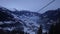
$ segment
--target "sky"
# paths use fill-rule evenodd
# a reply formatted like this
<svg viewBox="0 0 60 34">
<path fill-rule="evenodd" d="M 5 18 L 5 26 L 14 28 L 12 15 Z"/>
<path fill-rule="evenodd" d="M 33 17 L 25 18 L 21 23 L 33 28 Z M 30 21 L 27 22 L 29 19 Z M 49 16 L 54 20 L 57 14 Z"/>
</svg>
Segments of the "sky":
<svg viewBox="0 0 60 34">
<path fill-rule="evenodd" d="M 7 8 L 11 10 L 17 9 L 18 10 L 28 10 L 33 12 L 37 12 L 37 10 L 39 13 L 43 13 L 47 11 L 48 10 L 50 10 L 60 8 L 60 4 L 59 6 L 60 2 L 60 0 L 56 0 L 52 3 L 43 9 L 44 10 L 39 11 L 38 10 L 45 6 L 46 5 L 50 2 L 54 0 L 0 0 L 0 6 L 6 7 Z"/>
</svg>

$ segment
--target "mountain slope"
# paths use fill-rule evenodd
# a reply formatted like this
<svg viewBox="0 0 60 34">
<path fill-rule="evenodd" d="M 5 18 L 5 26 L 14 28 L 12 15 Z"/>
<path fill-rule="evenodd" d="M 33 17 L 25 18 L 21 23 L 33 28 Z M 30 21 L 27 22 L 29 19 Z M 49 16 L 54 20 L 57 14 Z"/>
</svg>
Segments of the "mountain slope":
<svg viewBox="0 0 60 34">
<path fill-rule="evenodd" d="M 42 19 L 40 23 L 44 23 L 45 24 L 43 29 L 46 29 L 47 33 L 48 32 L 50 27 L 52 24 L 56 25 L 56 23 L 60 23 L 59 20 L 60 22 L 60 8 L 59 8 L 55 10 L 49 10 L 42 14 L 43 18 L 42 16 Z"/>
<path fill-rule="evenodd" d="M 14 14 L 19 17 L 16 19 L 19 19 L 23 21 L 25 25 L 24 28 L 24 32 L 28 32 L 31 33 L 29 32 L 36 33 L 34 32 L 38 33 L 36 32 L 40 26 L 38 25 L 40 25 L 40 21 L 39 20 L 41 19 L 42 15 L 38 13 L 34 12 L 27 11 L 25 10 L 21 10 L 23 11 L 20 11 L 10 12 Z"/>
<path fill-rule="evenodd" d="M 52 24 L 56 24 L 60 19 L 60 9 L 53 10 L 49 10 L 42 14 L 38 13 L 25 10 L 19 11 L 11 11 L 5 8 L 0 8 L 0 29 L 2 29 L 4 31 L 10 31 L 8 32 L 13 31 L 14 31 L 14 30 L 18 32 L 19 34 L 19 30 L 21 32 L 22 31 L 26 33 L 26 32 L 30 34 L 34 34 L 32 33 L 36 34 L 39 29 L 40 25 L 42 25 L 42 31 L 43 33 L 48 31 L 51 25 Z"/>
<path fill-rule="evenodd" d="M 23 30 L 25 29 L 23 27 L 22 21 L 20 20 L 19 22 L 17 19 L 14 18 L 14 15 L 12 15 L 12 13 L 9 12 L 10 10 L 8 10 L 6 8 L 3 9 L 3 8 L 0 8 L 0 32 L 1 34 L 5 34 L 6 33 L 6 34 L 10 34 L 11 31 L 11 34 L 15 33 L 13 31 L 16 31 L 16 33 L 15 34 L 17 33 L 19 34 L 18 32 L 23 33 L 24 34 L 24 31 Z M 2 32 L 1 32 L 2 31 Z M 18 31 L 18 32 L 17 31 Z"/>
<path fill-rule="evenodd" d="M 41 17 L 41 14 L 35 12 L 25 11 L 25 10 L 19 12 L 19 11 L 15 11 L 15 12 L 11 11 L 5 8 L 3 9 L 3 8 L 0 8 L 0 15 L 1 17 L 0 17 L 0 27 L 1 27 L 1 30 L 3 28 L 3 30 L 8 30 L 8 31 L 11 31 L 17 28 L 21 29 L 20 28 L 24 30 L 24 32 L 30 33 L 31 34 L 30 32 L 35 33 L 37 30 L 39 26 L 38 22 L 39 23 L 39 21 Z M 22 24 L 22 27 L 21 24 Z M 18 22 L 20 22 L 18 23 Z M 20 23 L 20 25 L 19 24 Z M 18 24 L 18 25 L 17 24 Z M 21 27 L 20 26 L 21 26 Z"/>
</svg>

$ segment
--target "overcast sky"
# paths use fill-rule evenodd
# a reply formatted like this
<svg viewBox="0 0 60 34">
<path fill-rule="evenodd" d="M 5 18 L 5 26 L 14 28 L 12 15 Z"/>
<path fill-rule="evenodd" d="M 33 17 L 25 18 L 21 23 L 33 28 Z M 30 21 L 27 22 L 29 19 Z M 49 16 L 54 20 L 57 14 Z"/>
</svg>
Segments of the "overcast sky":
<svg viewBox="0 0 60 34">
<path fill-rule="evenodd" d="M 0 6 L 6 7 L 7 8 L 13 10 L 13 8 L 16 8 L 18 10 L 29 10 L 35 12 L 36 12 L 40 9 L 46 5 L 50 2 L 54 0 L 0 0 Z M 60 8 L 60 4 L 59 6 L 60 2 L 60 0 L 55 0 L 54 2 L 39 12 L 39 13 L 43 13 L 48 10 L 53 9 L 55 9 Z"/>
</svg>

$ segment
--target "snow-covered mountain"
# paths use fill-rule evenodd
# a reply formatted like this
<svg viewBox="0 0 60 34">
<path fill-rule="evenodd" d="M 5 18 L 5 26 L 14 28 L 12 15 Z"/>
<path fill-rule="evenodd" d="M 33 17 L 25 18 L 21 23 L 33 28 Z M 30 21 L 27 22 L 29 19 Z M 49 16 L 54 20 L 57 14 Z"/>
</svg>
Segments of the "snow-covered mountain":
<svg viewBox="0 0 60 34">
<path fill-rule="evenodd" d="M 19 11 L 14 11 L 14 12 L 7 9 L 6 8 L 0 8 L 0 22 L 1 22 L 1 25 L 0 25 L 1 27 L 5 27 L 5 28 L 3 28 L 5 30 L 5 29 L 11 30 L 14 29 L 15 27 L 12 26 L 16 25 L 18 28 L 19 26 L 21 27 L 20 25 L 22 24 L 22 27 L 25 28 L 23 29 L 24 30 L 24 32 L 30 33 L 30 34 L 37 33 L 38 27 L 41 27 L 39 26 L 40 24 L 39 23 L 40 21 L 39 20 L 41 19 L 41 16 L 43 16 L 40 14 L 35 12 L 26 11 L 24 10 L 19 12 Z M 9 29 L 8 27 L 11 27 L 11 29 Z M 18 23 L 18 22 L 20 22 Z M 19 24 L 20 23 L 20 25 Z M 17 23 L 16 22 L 17 22 Z M 16 23 L 16 24 L 15 23 Z M 18 24 L 18 25 L 17 25 Z"/>
<path fill-rule="evenodd" d="M 24 30 L 23 25 L 21 20 L 19 21 L 16 18 L 14 18 L 14 15 L 12 13 L 10 13 L 8 9 L 5 9 L 5 8 L 0 8 L 0 32 L 1 34 L 5 34 L 6 33 L 6 34 L 9 34 L 10 32 L 13 32 L 14 31 L 16 32 L 16 31 L 22 32 L 21 34 L 23 33 L 22 31 Z M 13 33 L 10 33 L 13 34 Z M 2 32 L 1 31 L 2 31 Z M 9 32 L 9 33 L 8 32 Z M 18 32 L 17 32 L 18 33 Z M 15 33 L 16 34 L 16 33 Z"/>
<path fill-rule="evenodd" d="M 32 12 L 24 10 L 22 11 L 20 11 L 10 12 L 14 14 L 18 17 L 18 19 L 23 21 L 24 23 L 24 32 L 27 32 L 33 34 L 33 33 L 37 33 L 37 31 L 40 26 L 39 27 L 40 23 L 40 20 L 42 16 L 41 14 L 34 12 Z"/>
<path fill-rule="evenodd" d="M 43 28 L 42 27 L 42 31 L 43 33 L 49 31 L 50 25 L 53 24 L 54 24 L 59 21 L 60 17 L 60 9 L 52 10 L 50 10 L 42 14 L 38 13 L 25 10 L 19 11 L 15 10 L 17 11 L 11 11 L 3 7 L 0 7 L 0 29 L 4 30 L 5 31 L 14 31 L 14 30 L 22 32 L 20 31 L 22 31 L 26 33 L 26 32 L 30 34 L 36 34 L 38 30 L 38 29 L 40 26 L 41 24 Z M 20 34 L 21 34 L 21 33 L 20 32 Z"/>
<path fill-rule="evenodd" d="M 41 22 L 39 23 L 44 22 L 45 23 L 45 27 L 44 25 L 45 29 L 49 30 L 49 29 L 52 24 L 56 25 L 56 23 L 59 23 L 60 17 L 60 8 L 59 8 L 55 10 L 49 10 L 42 14 L 43 17 Z"/>
</svg>

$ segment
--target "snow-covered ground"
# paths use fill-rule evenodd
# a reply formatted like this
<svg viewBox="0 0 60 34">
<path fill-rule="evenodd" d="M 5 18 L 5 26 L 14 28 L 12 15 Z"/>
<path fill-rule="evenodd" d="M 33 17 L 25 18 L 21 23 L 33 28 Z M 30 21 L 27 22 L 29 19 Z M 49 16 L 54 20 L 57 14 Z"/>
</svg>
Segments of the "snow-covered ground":
<svg viewBox="0 0 60 34">
<path fill-rule="evenodd" d="M 16 18 L 23 21 L 24 23 L 23 22 L 24 28 L 24 32 L 26 32 L 32 34 L 36 34 L 38 29 L 40 26 L 40 25 L 36 23 L 39 23 L 39 19 L 41 18 L 32 14 L 32 16 L 28 15 L 30 16 L 27 16 L 23 14 L 24 15 L 19 16 L 21 15 L 15 15 L 15 19 Z"/>
</svg>

